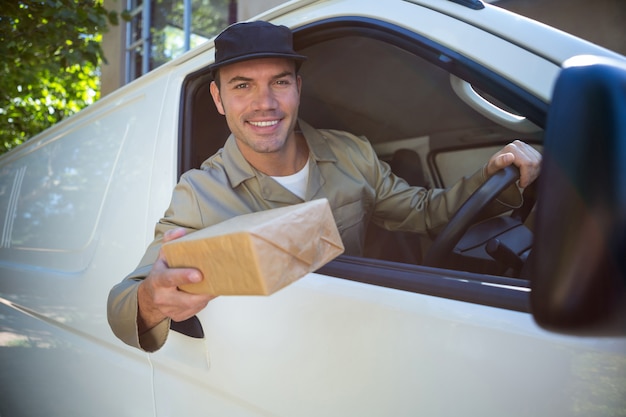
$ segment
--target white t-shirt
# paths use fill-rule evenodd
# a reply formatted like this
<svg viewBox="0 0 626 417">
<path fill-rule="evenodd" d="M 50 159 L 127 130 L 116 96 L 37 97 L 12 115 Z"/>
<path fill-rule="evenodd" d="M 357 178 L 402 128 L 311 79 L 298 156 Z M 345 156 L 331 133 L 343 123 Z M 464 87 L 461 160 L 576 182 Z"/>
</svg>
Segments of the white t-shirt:
<svg viewBox="0 0 626 417">
<path fill-rule="evenodd" d="M 286 176 L 272 176 L 272 178 L 284 187 L 297 196 L 304 200 L 305 195 L 308 181 L 309 171 L 309 160 L 307 159 L 305 166 L 299 171 L 294 174 Z"/>
</svg>

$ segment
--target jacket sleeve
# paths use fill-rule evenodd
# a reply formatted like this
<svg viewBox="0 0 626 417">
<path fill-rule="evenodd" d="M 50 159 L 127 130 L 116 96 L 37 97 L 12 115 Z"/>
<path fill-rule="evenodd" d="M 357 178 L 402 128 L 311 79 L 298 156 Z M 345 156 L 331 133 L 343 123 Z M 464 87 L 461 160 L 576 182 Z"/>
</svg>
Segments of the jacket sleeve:
<svg viewBox="0 0 626 417">
<path fill-rule="evenodd" d="M 428 189 L 411 185 L 393 173 L 387 163 L 378 159 L 374 150 L 365 138 L 364 142 L 360 144 L 361 151 L 371 162 L 368 167 L 369 172 L 366 176 L 375 189 L 376 201 L 372 218 L 375 223 L 387 229 L 392 230 L 426 233 L 436 235 L 449 221 L 462 205 L 486 180 L 483 167 L 471 175 L 462 178 L 449 188 L 443 189 Z M 513 185 L 503 192 L 497 200 L 490 204 L 482 214 L 485 218 L 497 215 L 521 205 L 522 199 L 521 193 L 517 186 Z"/>
<path fill-rule="evenodd" d="M 111 289 L 109 295 L 107 303 L 107 319 L 114 334 L 126 344 L 150 352 L 155 351 L 162 347 L 166 340 L 169 332 L 170 319 L 166 319 L 153 328 L 142 334 L 138 335 L 137 318 L 138 307 L 137 296 L 138 285 L 149 273 L 158 256 L 162 242 L 162 236 L 168 230 L 181 227 L 190 232 L 201 228 L 197 207 L 192 189 L 192 184 L 183 177 L 174 190 L 171 203 L 164 217 L 157 224 L 155 228 L 155 237 L 153 241 L 148 247 L 137 268 Z"/>
<path fill-rule="evenodd" d="M 110 292 L 108 300 L 107 317 L 111 328 L 114 334 L 121 340 L 128 345 L 150 352 L 160 349 L 166 341 L 169 331 L 170 319 L 164 320 L 156 326 L 141 335 L 138 334 L 137 319 L 138 304 L 137 303 L 137 291 L 140 280 L 132 279 L 125 279 L 114 287 Z"/>
</svg>

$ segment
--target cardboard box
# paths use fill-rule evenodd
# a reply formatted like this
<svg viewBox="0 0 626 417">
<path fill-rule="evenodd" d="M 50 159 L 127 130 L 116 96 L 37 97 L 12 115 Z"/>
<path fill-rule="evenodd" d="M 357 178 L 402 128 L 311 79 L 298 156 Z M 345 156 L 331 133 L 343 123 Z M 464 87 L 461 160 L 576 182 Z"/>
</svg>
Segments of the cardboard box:
<svg viewBox="0 0 626 417">
<path fill-rule="evenodd" d="M 320 199 L 305 203 L 243 215 L 192 233 L 163 245 L 164 254 L 170 267 L 193 267 L 200 270 L 204 277 L 202 282 L 183 286 L 179 289 L 193 293 L 205 293 L 217 295 L 269 295 L 322 266 L 343 252 L 344 248 L 327 199 Z"/>
</svg>

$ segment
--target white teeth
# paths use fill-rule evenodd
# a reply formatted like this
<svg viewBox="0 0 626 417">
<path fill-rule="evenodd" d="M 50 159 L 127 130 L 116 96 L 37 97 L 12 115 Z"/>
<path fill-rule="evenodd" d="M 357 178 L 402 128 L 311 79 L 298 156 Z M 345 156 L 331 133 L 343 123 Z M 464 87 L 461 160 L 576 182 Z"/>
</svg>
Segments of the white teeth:
<svg viewBox="0 0 626 417">
<path fill-rule="evenodd" d="M 278 123 L 278 120 L 273 120 L 275 121 L 268 121 L 254 122 L 250 122 L 250 124 L 251 124 L 258 127 L 267 127 L 275 125 Z"/>
</svg>

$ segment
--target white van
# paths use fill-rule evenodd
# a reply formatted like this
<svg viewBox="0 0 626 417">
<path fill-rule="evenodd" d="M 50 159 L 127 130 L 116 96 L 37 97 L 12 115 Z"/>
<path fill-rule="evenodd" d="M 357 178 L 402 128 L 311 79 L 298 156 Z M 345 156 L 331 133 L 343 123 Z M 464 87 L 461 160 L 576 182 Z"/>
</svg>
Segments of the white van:
<svg viewBox="0 0 626 417">
<path fill-rule="evenodd" d="M 300 116 L 315 127 L 347 130 L 368 137 L 382 160 L 413 184 L 443 188 L 480 167 L 494 151 L 514 138 L 522 138 L 544 152 L 546 164 L 537 191 L 538 205 L 470 227 L 473 216 L 463 209 L 446 231 L 430 238 L 370 229 L 365 258 L 343 257 L 269 297 L 218 297 L 193 319 L 174 328 L 162 350 L 151 354 L 129 347 L 114 337 L 105 319 L 108 290 L 137 266 L 182 172 L 194 168 L 223 145 L 229 131 L 210 99 L 208 66 L 215 57 L 210 41 L 108 96 L 0 158 L 0 416 L 186 416 L 508 416 L 612 416 L 626 413 L 626 328 L 624 321 L 626 269 L 625 90 L 626 58 L 575 37 L 478 1 L 414 0 L 305 0 L 289 2 L 258 17 L 293 28 L 296 50 L 309 57 L 301 70 L 304 85 Z M 473 201 L 479 212 L 486 197 L 481 193 Z"/>
</svg>

